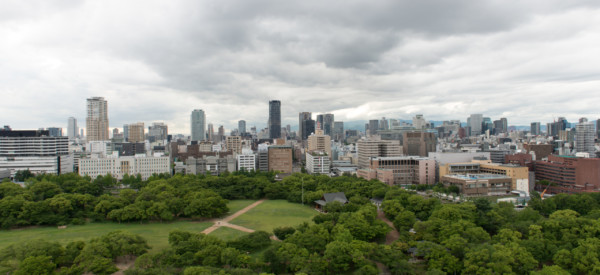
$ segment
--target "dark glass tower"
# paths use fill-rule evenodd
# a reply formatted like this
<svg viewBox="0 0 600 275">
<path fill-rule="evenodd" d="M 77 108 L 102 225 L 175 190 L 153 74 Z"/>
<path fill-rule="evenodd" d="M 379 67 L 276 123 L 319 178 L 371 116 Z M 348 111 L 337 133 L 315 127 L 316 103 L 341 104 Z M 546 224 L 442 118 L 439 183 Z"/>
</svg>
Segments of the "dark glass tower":
<svg viewBox="0 0 600 275">
<path fill-rule="evenodd" d="M 269 131 L 269 137 L 272 139 L 281 138 L 281 102 L 278 100 L 271 100 L 273 101 L 269 101 L 269 121 L 268 125 Z"/>
</svg>

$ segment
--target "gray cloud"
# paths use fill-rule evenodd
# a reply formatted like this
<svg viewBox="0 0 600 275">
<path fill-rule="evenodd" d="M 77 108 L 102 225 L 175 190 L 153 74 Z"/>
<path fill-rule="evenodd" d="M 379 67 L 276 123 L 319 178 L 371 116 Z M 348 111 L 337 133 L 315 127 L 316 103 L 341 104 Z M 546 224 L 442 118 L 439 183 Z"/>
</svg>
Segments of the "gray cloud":
<svg viewBox="0 0 600 275">
<path fill-rule="evenodd" d="M 109 101 L 111 128 L 137 121 L 166 121 L 174 132 L 188 133 L 190 110 L 198 108 L 206 109 L 209 122 L 232 129 L 239 118 L 260 126 L 266 125 L 268 100 L 281 99 L 285 124 L 296 124 L 298 111 L 333 112 L 340 120 L 356 120 L 383 117 L 409 118 L 421 112 L 429 119 L 465 119 L 470 113 L 481 112 L 493 118 L 508 116 L 510 122 L 525 125 L 532 121 L 547 121 L 559 115 L 598 117 L 598 113 L 589 102 L 598 101 L 597 85 L 600 68 L 595 46 L 600 39 L 598 1 L 530 0 L 508 4 L 504 1 L 452 1 L 436 0 L 414 1 L 223 1 L 183 1 L 87 1 L 36 2 L 8 1 L 0 11 L 0 85 L 2 122 L 20 129 L 66 125 L 67 116 L 75 116 L 84 123 L 86 96 L 105 96 Z"/>
</svg>

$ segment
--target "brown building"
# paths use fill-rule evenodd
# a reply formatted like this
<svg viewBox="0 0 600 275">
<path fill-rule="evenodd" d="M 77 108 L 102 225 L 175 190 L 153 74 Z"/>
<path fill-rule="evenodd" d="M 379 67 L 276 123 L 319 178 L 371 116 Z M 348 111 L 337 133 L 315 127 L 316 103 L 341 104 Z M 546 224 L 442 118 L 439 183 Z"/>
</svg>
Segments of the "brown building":
<svg viewBox="0 0 600 275">
<path fill-rule="evenodd" d="M 512 179 L 506 176 L 494 174 L 453 174 L 444 176 L 441 178 L 442 182 L 445 186 L 457 186 L 462 194 L 466 196 L 481 196 L 504 195 L 508 194 L 511 190 L 511 185 Z"/>
<path fill-rule="evenodd" d="M 268 146 L 268 171 L 277 171 L 281 172 L 285 174 L 292 173 L 292 146 L 285 146 L 278 145 L 274 146 Z"/>
<path fill-rule="evenodd" d="M 437 141 L 434 133 L 427 132 L 421 131 L 412 131 L 403 133 L 403 151 L 404 155 L 416 156 L 420 156 L 424 157 L 428 156 L 428 152 L 436 152 L 436 147 Z"/>
<path fill-rule="evenodd" d="M 373 157 L 395 157 L 402 156 L 402 148 L 399 143 L 399 141 L 385 140 L 372 140 L 369 139 L 365 140 L 360 140 L 357 142 L 358 164 L 359 168 L 365 169 L 370 167 L 370 159 Z"/>
<path fill-rule="evenodd" d="M 547 161 L 536 161 L 534 165 L 536 181 L 542 180 L 546 180 L 557 185 L 548 187 L 547 193 L 553 194 L 560 193 L 568 193 L 595 192 L 600 191 L 600 158 L 579 158 L 573 157 L 549 155 Z M 541 191 L 547 187 L 535 185 L 536 190 Z"/>
<path fill-rule="evenodd" d="M 193 157 L 197 159 L 201 159 L 205 156 L 217 156 L 224 157 L 229 155 L 233 155 L 231 151 L 219 152 L 202 151 L 201 148 L 206 146 L 207 143 L 195 144 L 188 145 L 182 141 L 169 143 L 169 154 L 171 162 L 180 161 L 186 162 L 189 157 Z"/>
<path fill-rule="evenodd" d="M 505 155 L 505 163 L 509 164 L 513 164 L 521 166 L 528 167 L 530 171 L 533 171 L 533 164 L 532 155 L 528 154 L 520 153 L 521 154 Z"/>
<path fill-rule="evenodd" d="M 129 124 L 128 141 L 133 143 L 138 142 L 144 142 L 145 140 L 145 134 L 144 123 L 142 122 L 136 122 L 138 123 Z"/>
<path fill-rule="evenodd" d="M 535 154 L 535 160 L 541 160 L 548 157 L 548 156 L 552 154 L 554 150 L 554 146 L 551 144 L 523 144 L 523 148 L 525 149 L 527 153 L 529 153 L 533 151 Z"/>
<path fill-rule="evenodd" d="M 445 165 L 441 165 L 439 168 L 439 177 L 442 178 L 447 175 L 456 174 L 481 174 L 485 173 L 489 174 L 504 175 L 510 177 L 512 180 L 511 188 L 516 191 L 517 187 L 517 182 L 520 180 L 529 180 L 529 168 L 520 166 L 513 164 L 500 164 L 490 163 L 490 160 L 482 161 L 475 160 L 469 163 L 449 163 Z"/>
<path fill-rule="evenodd" d="M 357 172 L 358 176 L 369 180 L 373 179 L 377 179 L 389 185 L 410 185 L 427 184 L 431 185 L 435 184 L 435 180 L 436 170 L 435 172 L 436 163 L 434 159 L 414 156 L 405 156 L 401 157 L 376 157 L 370 158 L 370 164 L 368 169 L 359 169 Z"/>
<path fill-rule="evenodd" d="M 226 139 L 226 146 L 228 151 L 232 151 L 235 154 L 241 154 L 242 152 L 242 140 L 240 136 L 227 136 Z"/>
</svg>

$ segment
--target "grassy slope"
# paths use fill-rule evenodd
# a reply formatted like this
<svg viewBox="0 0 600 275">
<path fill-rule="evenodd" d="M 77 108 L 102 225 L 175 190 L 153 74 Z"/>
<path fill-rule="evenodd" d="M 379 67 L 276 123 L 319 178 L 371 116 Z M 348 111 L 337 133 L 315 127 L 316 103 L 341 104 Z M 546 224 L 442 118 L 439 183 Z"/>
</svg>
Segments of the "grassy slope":
<svg viewBox="0 0 600 275">
<path fill-rule="evenodd" d="M 281 226 L 295 226 L 304 222 L 310 222 L 313 216 L 315 216 L 318 212 L 311 207 L 295 203 L 291 203 L 284 200 L 267 200 L 246 213 L 231 221 L 230 223 L 256 230 L 263 230 L 272 233 L 272 229 Z"/>
</svg>

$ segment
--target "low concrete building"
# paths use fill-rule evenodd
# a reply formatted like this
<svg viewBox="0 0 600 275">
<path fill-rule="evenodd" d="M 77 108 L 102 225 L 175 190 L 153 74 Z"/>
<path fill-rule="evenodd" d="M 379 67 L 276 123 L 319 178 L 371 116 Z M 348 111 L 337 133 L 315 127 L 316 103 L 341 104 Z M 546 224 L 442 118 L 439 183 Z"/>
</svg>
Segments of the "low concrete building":
<svg viewBox="0 0 600 275">
<path fill-rule="evenodd" d="M 309 174 L 330 174 L 330 159 L 326 152 L 319 151 L 306 152 L 306 169 Z"/>
<path fill-rule="evenodd" d="M 456 174 L 479 174 L 484 173 L 502 175 L 508 176 L 512 179 L 511 190 L 517 190 L 517 180 L 529 180 L 529 168 L 513 164 L 500 164 L 492 163 L 488 160 L 476 160 L 466 163 L 449 163 L 445 165 L 441 165 L 439 168 L 439 176 L 441 180 L 445 175 Z"/>
<path fill-rule="evenodd" d="M 511 189 L 512 179 L 508 176 L 493 174 L 452 174 L 450 175 L 446 175 L 441 178 L 442 182 L 446 187 L 451 186 L 457 186 L 462 194 L 466 196 L 497 196 L 510 194 Z"/>
<path fill-rule="evenodd" d="M 292 147 L 284 145 L 273 145 L 268 147 L 268 171 L 278 171 L 285 174 L 292 173 Z"/>
<path fill-rule="evenodd" d="M 211 175 L 219 175 L 227 171 L 231 172 L 235 171 L 236 162 L 232 155 L 222 156 L 223 157 L 215 156 L 206 156 L 197 159 L 193 157 L 188 157 L 186 164 L 186 174 L 205 174 L 209 171 Z"/>
<path fill-rule="evenodd" d="M 245 171 L 252 171 L 256 170 L 256 155 L 251 153 L 245 153 L 247 154 L 243 154 L 237 155 L 237 170 L 239 171 L 243 169 Z"/>
</svg>

